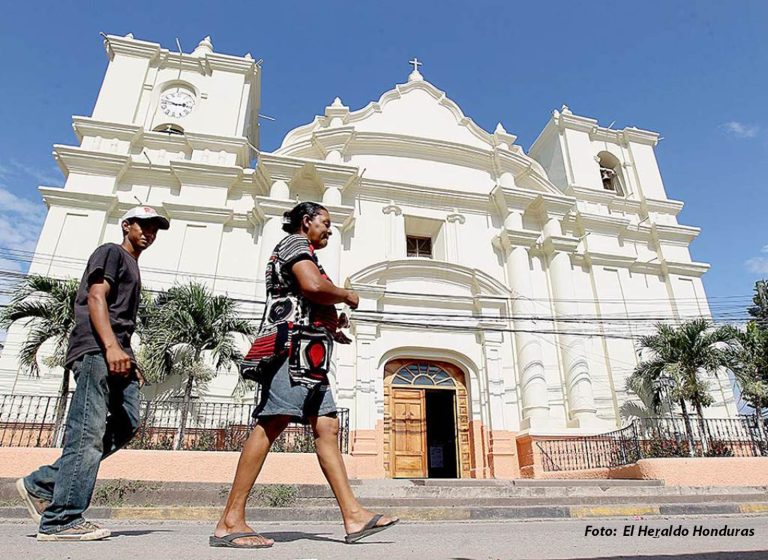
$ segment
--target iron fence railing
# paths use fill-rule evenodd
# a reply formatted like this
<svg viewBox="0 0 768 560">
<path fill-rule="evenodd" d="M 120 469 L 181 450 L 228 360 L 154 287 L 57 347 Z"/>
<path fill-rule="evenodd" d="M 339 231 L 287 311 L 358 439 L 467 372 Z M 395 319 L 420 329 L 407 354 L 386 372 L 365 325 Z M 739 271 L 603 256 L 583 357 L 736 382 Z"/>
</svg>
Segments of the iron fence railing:
<svg viewBox="0 0 768 560">
<path fill-rule="evenodd" d="M 691 416 L 687 422 L 683 417 L 637 419 L 624 428 L 603 434 L 576 438 L 570 437 L 555 437 L 536 440 L 544 471 L 580 470 L 597 468 L 616 467 L 633 463 L 642 458 L 685 457 L 768 457 L 768 423 L 766 419 L 753 416 L 744 416 L 736 418 L 702 420 Z"/>
<path fill-rule="evenodd" d="M 180 430 L 184 407 L 182 399 L 142 400 L 141 407 L 141 422 L 138 432 L 127 447 L 137 449 L 170 449 L 220 451 L 239 451 L 253 426 L 252 412 L 255 405 L 223 402 L 207 402 L 194 399 L 189 402 L 185 428 Z M 64 437 L 63 428 L 57 428 L 56 418 L 65 418 L 70 399 L 65 400 L 63 409 L 59 409 L 60 397 L 29 395 L 0 395 L 0 447 L 59 447 Z M 290 424 L 273 445 L 272 450 L 278 452 L 314 452 L 314 439 L 311 427 L 298 424 Z M 340 423 L 339 444 L 342 453 L 349 453 L 349 409 L 339 408 L 338 415 Z"/>
<path fill-rule="evenodd" d="M 607 467 L 632 463 L 638 460 L 641 456 L 641 448 L 638 441 L 636 428 L 634 423 L 626 427 L 615 431 L 599 435 L 574 438 L 570 437 L 554 438 L 535 440 L 542 455 L 542 463 L 545 471 L 577 470 Z"/>
</svg>

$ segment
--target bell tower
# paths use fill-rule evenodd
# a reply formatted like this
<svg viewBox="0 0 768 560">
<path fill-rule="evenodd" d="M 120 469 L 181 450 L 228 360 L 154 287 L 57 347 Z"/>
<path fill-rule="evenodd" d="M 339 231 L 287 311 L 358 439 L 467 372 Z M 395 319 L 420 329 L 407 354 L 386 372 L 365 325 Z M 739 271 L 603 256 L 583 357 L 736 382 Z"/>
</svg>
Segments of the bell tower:
<svg viewBox="0 0 768 560">
<path fill-rule="evenodd" d="M 191 53 L 182 53 L 162 48 L 159 44 L 137 40 L 130 34 L 124 37 L 106 36 L 104 41 L 109 63 L 91 118 L 96 121 L 137 126 L 146 132 L 153 131 L 174 134 L 191 133 L 227 137 L 245 137 L 254 146 L 258 146 L 258 114 L 260 102 L 260 67 L 249 54 L 239 57 L 215 53 L 211 37 L 205 37 Z"/>
</svg>

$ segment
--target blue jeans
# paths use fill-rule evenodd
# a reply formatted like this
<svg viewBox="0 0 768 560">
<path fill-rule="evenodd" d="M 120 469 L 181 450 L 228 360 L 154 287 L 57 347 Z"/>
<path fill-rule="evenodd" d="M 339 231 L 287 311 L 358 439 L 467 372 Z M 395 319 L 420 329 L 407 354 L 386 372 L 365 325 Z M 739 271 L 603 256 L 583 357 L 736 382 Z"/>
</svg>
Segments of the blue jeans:
<svg viewBox="0 0 768 560">
<path fill-rule="evenodd" d="M 64 444 L 61 457 L 52 465 L 44 466 L 24 478 L 25 487 L 31 495 L 52 502 L 42 515 L 39 531 L 48 534 L 62 531 L 81 523 L 92 498 L 100 462 L 127 444 L 138 430 L 140 397 L 137 379 L 109 374 L 105 356 L 100 353 L 90 353 L 77 360 L 73 365 L 73 373 L 77 384 L 75 389 L 67 418 Z"/>
</svg>

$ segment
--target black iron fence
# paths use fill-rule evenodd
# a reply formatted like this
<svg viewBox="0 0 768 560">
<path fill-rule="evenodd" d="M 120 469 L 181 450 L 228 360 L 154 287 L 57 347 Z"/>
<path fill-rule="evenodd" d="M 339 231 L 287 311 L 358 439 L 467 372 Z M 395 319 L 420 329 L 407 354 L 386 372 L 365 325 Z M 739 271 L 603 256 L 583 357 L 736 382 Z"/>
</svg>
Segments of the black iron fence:
<svg viewBox="0 0 768 560">
<path fill-rule="evenodd" d="M 128 447 L 136 449 L 144 449 L 224 451 L 239 451 L 253 426 L 252 412 L 255 405 L 232 403 L 190 401 L 183 430 L 181 429 L 184 407 L 182 399 L 142 401 L 140 429 Z M 63 428 L 57 428 L 57 418 L 65 418 L 69 399 L 60 407 L 60 397 L 29 395 L 0 395 L 0 447 L 59 447 L 64 438 Z M 314 439 L 311 427 L 298 424 L 290 424 L 273 445 L 272 450 L 278 452 L 314 452 Z M 338 415 L 340 423 L 339 444 L 342 453 L 349 453 L 349 409 L 339 408 Z"/>
<path fill-rule="evenodd" d="M 700 419 L 691 416 L 688 420 L 681 417 L 636 419 L 626 427 L 608 433 L 577 438 L 570 437 L 539 439 L 536 444 L 541 454 L 543 471 L 559 471 L 617 467 L 633 463 L 642 458 L 687 457 L 768 457 L 768 419 L 751 416 L 743 416 L 738 418 L 720 419 Z"/>
</svg>

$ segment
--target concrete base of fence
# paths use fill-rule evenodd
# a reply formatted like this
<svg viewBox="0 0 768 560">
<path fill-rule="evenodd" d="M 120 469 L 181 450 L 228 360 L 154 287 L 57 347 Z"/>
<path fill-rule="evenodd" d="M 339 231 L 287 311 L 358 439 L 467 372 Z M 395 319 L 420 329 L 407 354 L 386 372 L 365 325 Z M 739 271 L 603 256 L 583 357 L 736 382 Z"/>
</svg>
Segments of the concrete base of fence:
<svg viewBox="0 0 768 560">
<path fill-rule="evenodd" d="M 523 470 L 530 478 L 543 479 L 620 479 L 643 480 L 661 480 L 668 486 L 768 486 L 768 457 L 729 457 L 727 458 L 668 458 L 642 459 L 636 463 L 620 467 L 547 472 L 529 467 Z"/>
<path fill-rule="evenodd" d="M 186 481 L 220 483 L 230 483 L 235 472 L 240 452 L 168 451 L 125 449 L 107 459 L 100 467 L 99 479 L 127 479 L 149 481 Z M 290 483 L 297 484 L 321 484 L 325 482 L 315 454 L 299 453 L 270 453 L 259 477 L 259 483 L 270 484 Z M 45 448 L 0 447 L 0 478 L 6 477 L 15 478 L 26 475 L 40 466 L 53 463 L 60 455 L 61 449 Z M 352 479 L 376 478 L 366 457 L 358 458 L 348 455 L 343 455 L 348 474 Z"/>
<path fill-rule="evenodd" d="M 661 480 L 670 486 L 768 486 L 768 457 L 719 457 L 717 458 L 669 458 L 643 459 L 634 464 L 611 470 L 609 478 L 625 478 L 653 480 Z"/>
</svg>

